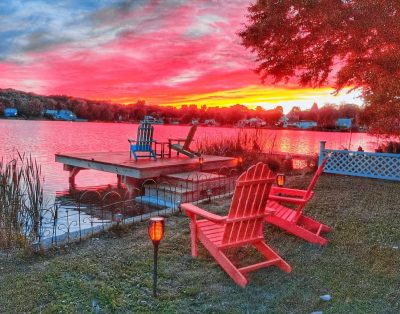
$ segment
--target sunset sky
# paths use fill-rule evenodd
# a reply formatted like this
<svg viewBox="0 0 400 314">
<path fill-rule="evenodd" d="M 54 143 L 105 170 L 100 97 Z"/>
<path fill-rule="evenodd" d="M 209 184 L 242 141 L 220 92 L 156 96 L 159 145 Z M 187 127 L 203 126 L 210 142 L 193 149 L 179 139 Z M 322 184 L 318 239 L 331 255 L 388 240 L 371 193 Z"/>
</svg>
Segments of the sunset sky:
<svg viewBox="0 0 400 314">
<path fill-rule="evenodd" d="M 287 112 L 294 104 L 306 108 L 317 102 L 320 106 L 326 102 L 339 103 L 343 101 L 361 104 L 357 92 L 350 94 L 342 93 L 335 98 L 330 88 L 314 89 L 301 89 L 293 82 L 276 86 L 267 83 L 262 85 L 253 70 L 256 66 L 253 55 L 242 47 L 237 32 L 244 26 L 249 0 L 211 0 L 207 1 L 181 0 L 148 1 L 140 0 L 70 0 L 66 1 L 42 0 L 5 0 L 0 2 L 0 88 L 11 88 L 48 95 L 57 94 L 127 103 L 142 99 L 151 104 L 170 105 L 194 104 L 212 106 L 233 105 L 239 103 L 253 107 L 260 105 L 267 109 L 281 104 Z"/>
</svg>

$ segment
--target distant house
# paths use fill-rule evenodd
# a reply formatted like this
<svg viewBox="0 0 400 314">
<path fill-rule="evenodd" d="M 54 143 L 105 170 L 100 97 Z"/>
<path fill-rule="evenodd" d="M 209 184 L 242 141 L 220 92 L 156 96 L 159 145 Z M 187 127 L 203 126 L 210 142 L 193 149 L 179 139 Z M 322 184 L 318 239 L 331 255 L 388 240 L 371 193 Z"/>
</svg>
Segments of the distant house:
<svg viewBox="0 0 400 314">
<path fill-rule="evenodd" d="M 242 128 L 247 126 L 248 122 L 248 120 L 246 119 L 241 119 L 243 120 L 239 120 L 236 125 L 237 127 L 241 127 Z"/>
<path fill-rule="evenodd" d="M 252 118 L 248 120 L 248 125 L 251 127 L 262 127 L 266 125 L 266 122 L 263 120 L 257 117 L 256 118 Z"/>
<path fill-rule="evenodd" d="M 296 122 L 293 124 L 299 128 L 304 129 L 308 129 L 312 128 L 317 127 L 317 122 L 313 121 L 309 121 L 304 120 Z"/>
<path fill-rule="evenodd" d="M 338 120 L 337 118 L 336 125 L 337 127 L 343 129 L 350 129 L 352 126 L 352 118 L 339 118 Z"/>
<path fill-rule="evenodd" d="M 74 121 L 78 118 L 77 117 L 72 111 L 68 110 L 59 110 L 57 114 L 56 119 L 61 120 L 70 121 Z"/>
<path fill-rule="evenodd" d="M 56 120 L 73 121 L 77 120 L 77 117 L 72 111 L 68 110 L 62 110 L 46 109 L 45 111 L 44 109 L 43 115 L 48 118 Z"/>
<path fill-rule="evenodd" d="M 5 108 L 4 111 L 4 116 L 7 117 L 17 117 L 18 113 L 17 109 L 15 108 Z"/>
<path fill-rule="evenodd" d="M 204 124 L 209 126 L 213 126 L 217 125 L 217 123 L 215 119 L 208 119 L 204 121 Z"/>
<path fill-rule="evenodd" d="M 43 114 L 46 117 L 54 119 L 58 119 L 57 118 L 58 111 L 57 110 L 47 109 L 46 109 Z"/>
<path fill-rule="evenodd" d="M 262 127 L 266 125 L 266 122 L 263 120 L 257 117 L 248 119 L 243 119 L 239 121 L 238 120 L 237 127 Z"/>
<path fill-rule="evenodd" d="M 163 119 L 159 118 L 161 119 L 156 119 L 155 117 L 148 115 L 146 116 L 144 116 L 144 118 L 143 122 L 149 123 L 152 124 L 164 124 L 164 123 Z"/>
<path fill-rule="evenodd" d="M 289 118 L 288 119 L 287 115 L 283 115 L 276 124 L 276 126 L 281 126 L 286 128 L 288 126 Z"/>
</svg>

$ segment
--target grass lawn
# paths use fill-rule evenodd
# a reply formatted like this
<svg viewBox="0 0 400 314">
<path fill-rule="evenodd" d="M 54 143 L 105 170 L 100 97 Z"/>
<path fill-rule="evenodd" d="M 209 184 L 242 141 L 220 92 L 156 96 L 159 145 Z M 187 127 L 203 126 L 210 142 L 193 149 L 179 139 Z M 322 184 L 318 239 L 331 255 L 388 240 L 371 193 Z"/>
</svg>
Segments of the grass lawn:
<svg viewBox="0 0 400 314">
<path fill-rule="evenodd" d="M 152 299 L 152 245 L 147 238 L 147 223 L 132 225 L 121 235 L 106 233 L 98 238 L 88 240 L 55 252 L 41 255 L 11 254 L 0 253 L 0 312 L 85 313 L 95 312 L 93 305 L 101 313 L 161 312 L 252 313 L 310 313 L 317 310 L 326 313 L 400 313 L 400 184 L 379 180 L 323 175 L 317 185 L 315 198 L 305 209 L 311 216 L 333 227 L 333 232 L 328 235 L 330 241 L 327 247 L 312 245 L 270 226 L 266 228 L 267 243 L 277 250 L 293 268 L 292 273 L 288 274 L 273 266 L 250 274 L 250 284 L 243 289 L 235 285 L 200 245 L 199 259 L 193 260 L 190 254 L 188 219 L 182 214 L 167 218 L 167 234 L 160 246 L 159 295 L 158 299 Z M 229 252 L 235 260 L 256 259 L 257 255 L 249 248 Z M 289 177 L 287 186 L 305 188 L 310 180 L 310 176 Z M 218 213 L 225 213 L 230 200 L 224 199 L 203 206 Z M 332 300 L 327 302 L 321 301 L 318 296 L 330 293 Z"/>
</svg>

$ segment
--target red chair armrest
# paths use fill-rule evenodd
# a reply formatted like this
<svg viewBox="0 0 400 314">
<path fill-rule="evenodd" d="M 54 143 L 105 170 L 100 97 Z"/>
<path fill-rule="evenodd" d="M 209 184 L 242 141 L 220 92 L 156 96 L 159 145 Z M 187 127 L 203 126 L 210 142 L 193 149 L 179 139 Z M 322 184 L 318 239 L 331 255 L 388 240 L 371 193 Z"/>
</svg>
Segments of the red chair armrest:
<svg viewBox="0 0 400 314">
<path fill-rule="evenodd" d="M 220 216 L 209 212 L 189 203 L 184 203 L 180 205 L 181 207 L 190 218 L 195 220 L 197 215 L 202 217 L 208 220 L 212 221 L 216 223 L 223 223 L 226 221 L 226 217 Z"/>
<path fill-rule="evenodd" d="M 297 198 L 289 197 L 285 196 L 271 195 L 270 194 L 269 199 L 272 200 L 280 202 L 286 202 L 296 204 L 303 204 L 307 203 L 309 199 Z"/>
<path fill-rule="evenodd" d="M 306 195 L 307 191 L 305 190 L 293 189 L 289 188 L 275 187 L 275 186 L 271 188 L 271 193 L 272 195 L 276 195 L 281 194 L 291 196 L 303 197 Z"/>
</svg>

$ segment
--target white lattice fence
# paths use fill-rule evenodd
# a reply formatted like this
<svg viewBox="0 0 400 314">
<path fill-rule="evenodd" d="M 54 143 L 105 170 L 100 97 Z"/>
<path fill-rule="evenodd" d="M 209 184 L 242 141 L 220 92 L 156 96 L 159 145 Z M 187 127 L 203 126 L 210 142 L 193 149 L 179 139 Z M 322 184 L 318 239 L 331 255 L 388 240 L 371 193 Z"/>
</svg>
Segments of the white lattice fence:
<svg viewBox="0 0 400 314">
<path fill-rule="evenodd" d="M 382 179 L 400 181 L 400 154 L 374 153 L 353 151 L 325 149 L 325 142 L 321 142 L 319 164 L 326 155 L 331 154 L 324 168 L 324 172 L 328 173 L 348 175 Z"/>
</svg>

